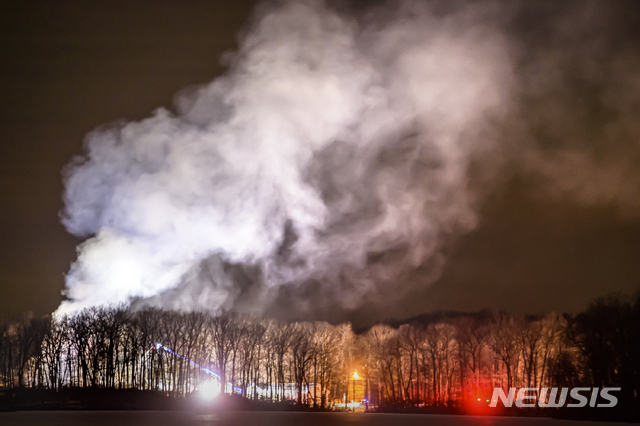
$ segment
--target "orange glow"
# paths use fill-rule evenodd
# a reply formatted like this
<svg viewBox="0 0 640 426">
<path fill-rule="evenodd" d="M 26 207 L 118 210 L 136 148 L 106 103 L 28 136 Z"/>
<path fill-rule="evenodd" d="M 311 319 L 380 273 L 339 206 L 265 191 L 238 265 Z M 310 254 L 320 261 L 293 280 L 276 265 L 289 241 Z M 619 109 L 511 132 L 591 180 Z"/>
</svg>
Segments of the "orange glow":
<svg viewBox="0 0 640 426">
<path fill-rule="evenodd" d="M 353 375 L 352 376 L 353 379 L 355 380 L 359 380 L 361 379 L 357 372 L 358 371 L 354 371 Z"/>
</svg>

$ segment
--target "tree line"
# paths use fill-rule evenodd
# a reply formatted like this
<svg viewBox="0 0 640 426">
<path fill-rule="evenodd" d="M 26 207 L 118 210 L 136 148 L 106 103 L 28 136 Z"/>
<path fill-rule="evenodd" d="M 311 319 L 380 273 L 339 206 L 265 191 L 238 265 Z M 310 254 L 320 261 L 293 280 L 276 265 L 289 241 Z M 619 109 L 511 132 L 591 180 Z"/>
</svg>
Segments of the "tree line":
<svg viewBox="0 0 640 426">
<path fill-rule="evenodd" d="M 227 313 L 167 311 L 150 307 L 133 311 L 124 306 L 89 308 L 69 316 L 55 317 L 26 316 L 0 324 L 0 386 L 40 388 L 58 390 L 65 388 L 128 388 L 159 391 L 177 397 L 190 395 L 213 377 L 219 377 L 222 392 L 237 394 L 245 398 L 276 402 L 287 400 L 317 408 L 329 408 L 338 401 L 349 401 L 364 397 L 371 405 L 404 407 L 456 405 L 489 398 L 495 387 L 621 387 L 620 400 L 629 406 L 637 406 L 640 387 L 640 297 L 610 296 L 593 301 L 584 312 L 574 315 L 517 316 L 502 312 L 495 314 L 489 312 L 428 315 L 396 327 L 380 324 L 356 335 L 349 324 L 332 325 L 325 322 L 288 322 Z M 354 395 L 353 371 L 358 371 L 360 394 Z"/>
</svg>

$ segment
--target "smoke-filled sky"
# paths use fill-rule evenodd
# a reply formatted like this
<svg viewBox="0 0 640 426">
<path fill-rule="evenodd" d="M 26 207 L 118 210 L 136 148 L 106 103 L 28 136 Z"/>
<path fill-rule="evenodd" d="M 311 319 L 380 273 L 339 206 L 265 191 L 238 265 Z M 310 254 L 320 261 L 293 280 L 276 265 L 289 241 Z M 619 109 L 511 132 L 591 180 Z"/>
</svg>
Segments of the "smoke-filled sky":
<svg viewBox="0 0 640 426">
<path fill-rule="evenodd" d="M 97 304 L 129 302 L 181 309 L 228 309 L 289 318 L 318 318 L 364 325 L 387 318 L 401 318 L 436 309 L 505 309 L 516 312 L 577 311 L 594 297 L 614 291 L 633 292 L 640 283 L 640 8 L 633 2 L 356 2 L 288 1 L 265 3 L 128 1 L 108 4 L 23 2 L 2 6 L 0 29 L 2 36 L 0 198 L 0 312 L 4 317 L 25 310 L 47 314 L 60 306 L 62 313 Z"/>
</svg>

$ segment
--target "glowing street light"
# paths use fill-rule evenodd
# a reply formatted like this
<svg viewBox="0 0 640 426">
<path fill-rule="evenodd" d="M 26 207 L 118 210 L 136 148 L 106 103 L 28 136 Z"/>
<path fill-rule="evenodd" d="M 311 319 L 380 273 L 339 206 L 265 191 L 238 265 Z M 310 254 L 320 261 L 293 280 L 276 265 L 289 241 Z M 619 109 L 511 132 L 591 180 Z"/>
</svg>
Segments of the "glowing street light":
<svg viewBox="0 0 640 426">
<path fill-rule="evenodd" d="M 199 395 L 200 398 L 206 401 L 210 401 L 214 399 L 220 392 L 220 385 L 213 380 L 208 380 L 210 381 L 205 382 L 200 386 Z"/>
</svg>

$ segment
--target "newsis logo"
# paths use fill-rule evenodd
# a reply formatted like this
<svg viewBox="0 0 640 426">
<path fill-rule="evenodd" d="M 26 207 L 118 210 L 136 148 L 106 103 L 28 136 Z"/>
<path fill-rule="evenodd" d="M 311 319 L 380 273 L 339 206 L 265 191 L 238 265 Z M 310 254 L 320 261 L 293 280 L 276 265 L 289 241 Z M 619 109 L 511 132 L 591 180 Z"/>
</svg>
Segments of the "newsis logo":
<svg viewBox="0 0 640 426">
<path fill-rule="evenodd" d="M 616 406 L 618 399 L 610 392 L 620 391 L 621 387 L 609 387 L 601 388 L 580 387 L 572 388 L 569 392 L 569 388 L 562 388 L 559 393 L 556 387 L 550 388 L 542 387 L 538 396 L 538 388 L 528 387 L 518 389 L 510 388 L 507 395 L 502 388 L 494 388 L 493 395 L 491 400 L 490 407 L 496 407 L 499 398 L 505 407 L 512 407 L 515 401 L 515 406 L 521 408 L 538 406 L 543 408 L 550 407 L 563 407 L 567 401 L 567 393 L 575 401 L 565 405 L 568 407 L 585 407 L 588 403 L 590 407 L 604 408 Z M 609 402 L 603 403 L 598 403 L 599 398 Z"/>
</svg>

